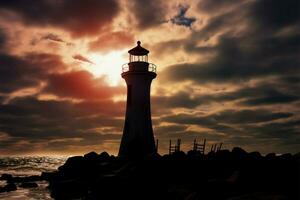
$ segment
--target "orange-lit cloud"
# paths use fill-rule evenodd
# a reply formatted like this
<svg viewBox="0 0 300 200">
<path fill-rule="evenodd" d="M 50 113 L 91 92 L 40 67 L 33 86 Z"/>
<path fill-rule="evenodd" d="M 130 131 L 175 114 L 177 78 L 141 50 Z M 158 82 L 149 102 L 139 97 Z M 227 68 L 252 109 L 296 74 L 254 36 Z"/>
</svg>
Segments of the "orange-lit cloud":
<svg viewBox="0 0 300 200">
<path fill-rule="evenodd" d="M 150 50 L 149 60 L 157 65 L 157 76 L 152 85 L 152 112 L 155 137 L 160 140 L 160 152 L 166 152 L 169 139 L 182 138 L 185 151 L 196 137 L 198 139 L 207 138 L 209 143 L 223 141 L 225 149 L 240 145 L 249 151 L 256 151 L 281 153 L 299 151 L 300 111 L 299 43 L 300 42 L 298 0 L 279 1 L 263 0 L 259 1 L 243 0 L 238 2 L 230 0 L 220 2 L 216 0 L 178 1 L 135 1 L 95 0 L 25 1 L 12 0 L 0 1 L 0 154 L 76 154 L 94 150 L 117 153 L 124 123 L 126 87 L 120 75 L 122 64 L 127 62 L 127 50 L 135 46 L 135 40 L 141 40 L 144 47 Z"/>
</svg>

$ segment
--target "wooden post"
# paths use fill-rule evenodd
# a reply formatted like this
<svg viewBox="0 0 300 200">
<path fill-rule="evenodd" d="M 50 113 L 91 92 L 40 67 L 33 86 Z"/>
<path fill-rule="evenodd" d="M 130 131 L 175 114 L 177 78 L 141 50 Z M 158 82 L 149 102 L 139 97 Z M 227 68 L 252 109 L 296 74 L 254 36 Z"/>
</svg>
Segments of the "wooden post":
<svg viewBox="0 0 300 200">
<path fill-rule="evenodd" d="M 197 150 L 196 145 L 196 139 L 194 139 L 194 141 L 193 150 L 196 151 Z"/>
<path fill-rule="evenodd" d="M 217 144 L 215 144 L 214 147 L 214 152 L 216 152 Z"/>
<path fill-rule="evenodd" d="M 181 151 L 180 150 L 181 139 L 178 139 L 177 142 L 177 152 Z"/>
<path fill-rule="evenodd" d="M 203 156 L 205 153 L 205 151 L 206 139 L 204 139 L 203 148 Z"/>
<path fill-rule="evenodd" d="M 218 148 L 218 151 L 220 151 L 223 143 L 221 142 Z"/>
</svg>

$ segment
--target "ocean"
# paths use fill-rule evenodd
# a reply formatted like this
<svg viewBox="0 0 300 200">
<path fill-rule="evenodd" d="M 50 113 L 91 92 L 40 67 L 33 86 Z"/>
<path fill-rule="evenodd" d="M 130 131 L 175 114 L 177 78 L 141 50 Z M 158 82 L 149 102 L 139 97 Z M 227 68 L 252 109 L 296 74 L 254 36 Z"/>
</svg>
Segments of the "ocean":
<svg viewBox="0 0 300 200">
<path fill-rule="evenodd" d="M 58 167 L 64 164 L 64 163 L 68 157 L 49 157 L 29 156 L 24 157 L 0 157 L 0 176 L 3 174 L 10 174 L 14 176 L 23 176 L 39 175 L 43 172 L 49 172 L 57 170 Z M 47 189 L 48 183 L 45 181 L 40 181 L 36 183 L 40 186 L 39 187 L 26 189 L 24 188 L 18 188 L 16 191 L 0 193 L 0 199 L 11 200 L 37 200 L 35 199 L 43 200 L 47 200 L 52 199 L 48 190 Z M 0 181 L 0 187 L 5 185 L 6 181 Z"/>
</svg>

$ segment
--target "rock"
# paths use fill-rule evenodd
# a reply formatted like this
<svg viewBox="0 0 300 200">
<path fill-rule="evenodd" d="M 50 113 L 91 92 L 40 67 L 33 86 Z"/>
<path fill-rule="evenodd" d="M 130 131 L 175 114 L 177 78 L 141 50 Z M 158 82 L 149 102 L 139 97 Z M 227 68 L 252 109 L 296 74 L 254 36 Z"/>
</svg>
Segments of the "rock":
<svg viewBox="0 0 300 200">
<path fill-rule="evenodd" d="M 300 152 L 299 152 L 295 154 L 294 153 L 293 157 L 298 160 L 300 160 Z"/>
<path fill-rule="evenodd" d="M 85 159 L 90 160 L 97 160 L 98 158 L 98 154 L 95 152 L 90 152 L 84 155 L 84 157 Z"/>
<path fill-rule="evenodd" d="M 34 176 L 22 177 L 14 177 L 7 182 L 20 183 L 29 182 L 40 181 L 42 180 L 41 176 L 33 175 Z"/>
<path fill-rule="evenodd" d="M 258 152 L 252 152 L 248 154 L 249 158 L 249 159 L 254 160 L 260 160 L 262 157 L 260 153 Z"/>
<path fill-rule="evenodd" d="M 247 152 L 241 148 L 239 147 L 234 147 L 232 151 L 232 154 L 235 159 L 246 159 L 248 156 Z"/>
<path fill-rule="evenodd" d="M 61 166 L 57 169 L 60 171 L 64 171 L 72 169 L 72 171 L 76 169 L 76 170 L 83 166 L 85 162 L 84 157 L 80 156 L 76 156 L 68 158 L 64 165 Z"/>
<path fill-rule="evenodd" d="M 34 188 L 38 187 L 38 184 L 34 182 L 23 182 L 25 183 L 21 183 L 19 186 L 19 187 L 26 188 Z"/>
<path fill-rule="evenodd" d="M 40 177 L 41 177 L 42 180 L 44 180 L 48 181 L 54 179 L 57 175 L 57 173 L 55 172 L 42 172 Z"/>
<path fill-rule="evenodd" d="M 14 183 L 10 183 L 6 185 L 5 186 L 0 188 L 0 193 L 13 191 L 17 190 L 17 188 L 15 184 Z"/>
<path fill-rule="evenodd" d="M 283 154 L 279 156 L 279 159 L 284 160 L 291 160 L 293 158 L 292 154 L 288 153 L 284 154 Z"/>
<path fill-rule="evenodd" d="M 270 153 L 266 155 L 265 158 L 269 160 L 271 159 L 275 159 L 276 158 L 276 154 L 274 153 Z"/>
<path fill-rule="evenodd" d="M 10 174 L 2 174 L 2 177 L 1 175 L 0 180 L 4 180 L 9 181 L 14 177 Z"/>
<path fill-rule="evenodd" d="M 219 150 L 221 151 L 217 151 L 216 154 L 216 159 L 221 160 L 225 160 L 227 161 L 232 159 L 232 156 L 229 150 Z"/>
<path fill-rule="evenodd" d="M 110 159 L 110 157 L 108 153 L 107 152 L 103 152 L 99 155 L 99 159 L 104 160 L 106 161 Z"/>
<path fill-rule="evenodd" d="M 151 154 L 146 157 L 146 159 L 155 160 L 157 160 L 161 158 L 161 154 L 160 156 L 159 154 L 155 152 L 156 153 Z"/>
<path fill-rule="evenodd" d="M 171 154 L 172 158 L 179 159 L 186 158 L 186 154 L 182 151 L 177 151 L 179 152 L 175 152 Z"/>
<path fill-rule="evenodd" d="M 54 182 L 49 185 L 50 186 L 51 196 L 55 198 L 56 199 L 80 199 L 87 194 L 88 191 L 86 183 L 84 181 L 76 179 L 71 179 L 73 180 L 66 180 Z"/>
<path fill-rule="evenodd" d="M 191 150 L 187 152 L 187 156 L 191 158 L 199 158 L 203 156 L 200 151 Z"/>
</svg>

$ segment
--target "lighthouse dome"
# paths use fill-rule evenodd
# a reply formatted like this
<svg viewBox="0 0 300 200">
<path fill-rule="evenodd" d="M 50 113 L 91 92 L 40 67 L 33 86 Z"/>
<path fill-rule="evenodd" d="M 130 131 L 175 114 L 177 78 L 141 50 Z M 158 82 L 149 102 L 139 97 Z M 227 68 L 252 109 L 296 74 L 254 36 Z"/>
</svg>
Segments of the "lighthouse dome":
<svg viewBox="0 0 300 200">
<path fill-rule="evenodd" d="M 142 55 L 146 55 L 150 52 L 149 51 L 141 46 L 141 42 L 139 41 L 137 41 L 137 46 L 129 50 L 128 53 L 132 55 L 136 55 L 138 56 Z"/>
</svg>

